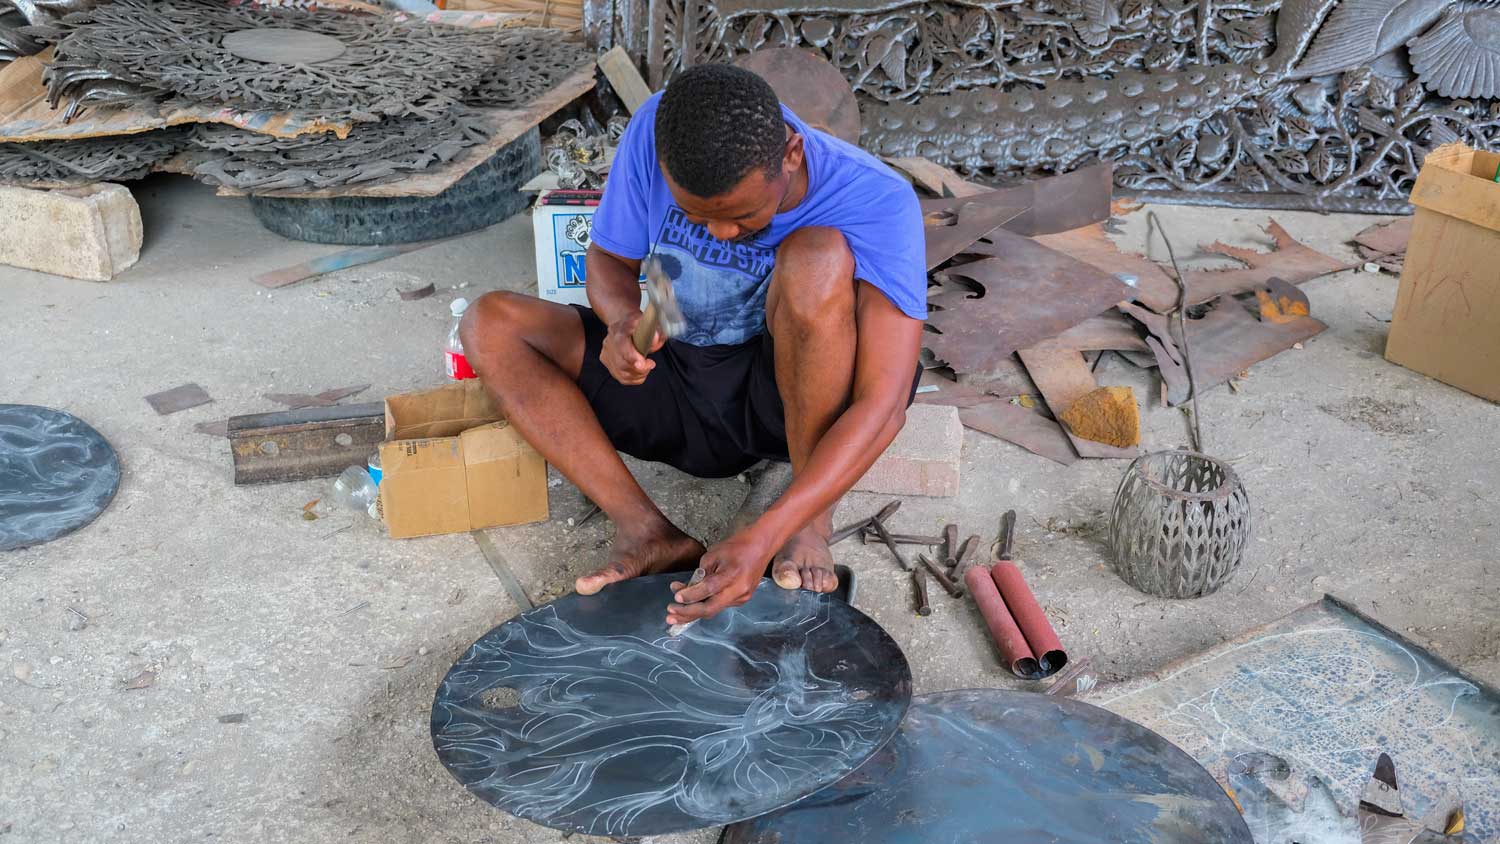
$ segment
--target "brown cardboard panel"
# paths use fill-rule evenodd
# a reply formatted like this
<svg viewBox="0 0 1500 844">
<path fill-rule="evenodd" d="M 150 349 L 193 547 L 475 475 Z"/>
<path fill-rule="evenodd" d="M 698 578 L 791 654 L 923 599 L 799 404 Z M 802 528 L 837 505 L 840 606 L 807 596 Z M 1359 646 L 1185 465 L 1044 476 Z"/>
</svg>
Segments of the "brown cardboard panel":
<svg viewBox="0 0 1500 844">
<path fill-rule="evenodd" d="M 457 532 L 537 521 L 548 516 L 547 470 L 544 458 L 501 416 L 479 381 L 469 380 L 436 389 L 387 397 L 385 427 L 389 441 L 382 445 L 382 512 L 391 537 L 400 538 Z"/>
<path fill-rule="evenodd" d="M 401 439 L 457 436 L 466 430 L 497 421 L 502 418 L 488 394 L 476 378 L 430 390 L 387 397 L 386 439 Z"/>
<path fill-rule="evenodd" d="M 1448 144 L 1427 156 L 1412 195 L 1415 211 L 1386 351 L 1386 359 L 1493 401 L 1500 401 L 1500 273 L 1500 184 L 1491 179 L 1500 162 L 1500 154 L 1471 150 L 1461 144 Z"/>
<path fill-rule="evenodd" d="M 476 529 L 544 520 L 548 515 L 545 460 L 505 421 L 464 432 L 461 437 L 465 462 L 470 529 Z"/>
<path fill-rule="evenodd" d="M 1410 202 L 1419 208 L 1462 220 L 1492 231 L 1500 231 L 1500 186 L 1492 180 L 1500 164 L 1500 153 L 1471 150 L 1460 143 L 1446 144 L 1426 157 L 1413 189 Z"/>
<path fill-rule="evenodd" d="M 470 523 L 466 474 L 460 442 L 457 438 L 389 441 L 381 446 L 382 478 L 380 489 L 382 514 L 391 537 L 398 538 L 467 531 Z"/>
</svg>

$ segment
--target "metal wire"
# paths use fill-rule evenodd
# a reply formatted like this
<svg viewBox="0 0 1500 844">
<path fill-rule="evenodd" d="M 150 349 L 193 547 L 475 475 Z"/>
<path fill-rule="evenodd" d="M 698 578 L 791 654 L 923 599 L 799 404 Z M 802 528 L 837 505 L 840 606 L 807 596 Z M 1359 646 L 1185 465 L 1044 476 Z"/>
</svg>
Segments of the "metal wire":
<svg viewBox="0 0 1500 844">
<path fill-rule="evenodd" d="M 1174 278 L 1179 290 L 1179 297 L 1176 310 L 1176 316 L 1181 336 L 1184 364 L 1187 374 L 1192 402 L 1192 416 L 1193 450 L 1203 453 L 1204 447 L 1200 419 L 1197 384 L 1194 375 L 1189 339 L 1185 321 L 1188 295 L 1187 285 L 1176 260 L 1174 250 L 1162 224 L 1154 211 L 1147 211 L 1148 231 L 1148 249 L 1151 233 L 1154 232 L 1160 236 L 1167 250 L 1173 270 Z"/>
</svg>

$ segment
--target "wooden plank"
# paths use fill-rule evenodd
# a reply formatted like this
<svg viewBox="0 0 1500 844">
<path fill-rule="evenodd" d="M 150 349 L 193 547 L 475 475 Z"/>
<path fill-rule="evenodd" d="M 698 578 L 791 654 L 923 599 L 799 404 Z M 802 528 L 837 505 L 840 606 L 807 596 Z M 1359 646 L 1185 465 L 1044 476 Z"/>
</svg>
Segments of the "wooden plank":
<svg viewBox="0 0 1500 844">
<path fill-rule="evenodd" d="M 923 157 L 885 157 L 886 162 L 909 176 L 920 186 L 935 196 L 941 197 L 948 196 L 959 198 L 990 192 L 990 188 L 967 181 L 957 173 Z"/>
<path fill-rule="evenodd" d="M 550 91 L 524 109 L 477 109 L 494 133 L 489 141 L 466 150 L 449 162 L 394 181 L 372 185 L 352 185 L 315 190 L 289 189 L 262 192 L 219 187 L 216 194 L 222 196 L 256 195 L 299 198 L 434 196 L 449 188 L 475 167 L 487 160 L 503 147 L 520 137 L 547 118 L 590 90 L 595 84 L 593 62 L 580 67 Z"/>
<path fill-rule="evenodd" d="M 235 416 L 228 420 L 228 434 L 234 466 L 234 483 L 238 485 L 299 480 L 334 476 L 350 465 L 363 465 L 385 439 L 385 410 L 383 401 L 355 405 L 322 407 Z"/>
<path fill-rule="evenodd" d="M 623 47 L 617 45 L 598 59 L 598 66 L 622 100 L 629 112 L 634 113 L 651 95 L 650 89 Z"/>
<path fill-rule="evenodd" d="M 1026 349 L 1018 353 L 1029 374 L 1041 393 L 1054 417 L 1060 417 L 1073 402 L 1099 386 L 1081 353 L 1069 350 Z M 1080 438 L 1067 431 L 1069 439 L 1080 456 L 1087 458 L 1132 458 L 1140 454 L 1139 446 L 1120 448 Z"/>
<path fill-rule="evenodd" d="M 384 260 L 388 258 L 425 248 L 443 239 L 430 240 L 391 245 L 360 246 L 340 251 L 284 268 L 255 276 L 251 280 L 264 287 L 276 289 L 304 280 L 340 270 Z"/>
</svg>

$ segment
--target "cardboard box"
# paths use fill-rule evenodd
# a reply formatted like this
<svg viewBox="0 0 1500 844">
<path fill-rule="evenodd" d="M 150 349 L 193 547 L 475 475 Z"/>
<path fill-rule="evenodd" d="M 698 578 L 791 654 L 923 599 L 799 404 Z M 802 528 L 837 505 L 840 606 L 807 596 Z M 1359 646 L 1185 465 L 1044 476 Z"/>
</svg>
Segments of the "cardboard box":
<svg viewBox="0 0 1500 844">
<path fill-rule="evenodd" d="M 380 509 L 391 538 L 402 538 L 458 532 L 538 521 L 548 518 L 547 473 L 545 460 L 501 416 L 478 380 L 472 379 L 427 391 L 391 396 L 385 400 L 385 441 L 380 448 L 383 477 L 380 486 Z"/>
<path fill-rule="evenodd" d="M 565 304 L 589 305 L 585 290 L 586 278 L 585 256 L 591 241 L 592 218 L 598 206 L 566 205 L 545 205 L 547 193 L 543 193 L 533 210 L 533 218 L 539 298 Z"/>
<path fill-rule="evenodd" d="M 1458 143 L 1445 145 L 1426 156 L 1410 197 L 1416 208 L 1386 351 L 1386 359 L 1493 401 L 1500 401 L 1500 185 L 1492 181 L 1500 164 L 1500 154 L 1474 150 Z"/>
<path fill-rule="evenodd" d="M 542 192 L 533 210 L 533 218 L 538 286 L 538 296 L 546 301 L 587 306 L 586 281 L 586 254 L 591 241 L 592 221 L 597 205 L 548 205 L 545 200 L 550 192 Z M 641 277 L 642 308 L 645 304 L 644 281 Z M 594 196 L 602 196 L 602 191 L 593 191 Z"/>
</svg>

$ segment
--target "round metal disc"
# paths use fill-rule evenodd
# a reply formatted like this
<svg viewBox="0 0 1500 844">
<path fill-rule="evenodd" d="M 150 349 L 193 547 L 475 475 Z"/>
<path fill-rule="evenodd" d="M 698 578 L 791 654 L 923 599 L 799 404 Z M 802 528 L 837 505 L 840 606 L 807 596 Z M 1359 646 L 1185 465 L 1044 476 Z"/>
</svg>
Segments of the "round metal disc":
<svg viewBox="0 0 1500 844">
<path fill-rule="evenodd" d="M 515 617 L 481 637 L 452 667 L 436 693 L 431 719 L 434 748 L 445 767 L 476 796 L 505 811 L 553 828 L 594 835 L 647 836 L 724 824 L 776 810 L 815 792 L 855 769 L 895 733 L 911 699 L 911 673 L 898 645 L 868 617 L 831 595 L 781 589 L 765 579 L 749 602 L 692 625 L 673 638 L 664 621 L 672 583 L 687 575 L 656 575 L 615 584 L 592 596 L 573 594 Z"/>
<path fill-rule="evenodd" d="M 736 65 L 756 73 L 768 82 L 781 101 L 806 123 L 852 144 L 858 144 L 861 132 L 860 114 L 853 89 L 837 68 L 820 56 L 804 49 L 787 47 L 762 50 L 744 55 L 735 61 Z"/>
<path fill-rule="evenodd" d="M 222 47 L 235 56 L 253 61 L 291 65 L 306 65 L 327 61 L 343 54 L 346 48 L 345 44 L 336 38 L 320 33 L 287 28 L 259 28 L 234 31 L 224 35 Z"/>
<path fill-rule="evenodd" d="M 899 733 L 861 768 L 829 788 L 787 809 L 729 828 L 723 844 L 797 844 L 838 841 L 866 844 L 1199 844 L 1254 844 L 1248 827 L 1218 782 L 1187 754 L 1147 728 L 1088 704 L 1036 694 L 998 690 L 965 690 L 915 697 Z"/>
<path fill-rule="evenodd" d="M 118 487 L 122 472 L 114 451 L 96 430 L 67 412 L 29 405 L 0 404 L 0 551 L 22 548 L 47 542 L 90 523 L 108 506 Z"/>
</svg>

